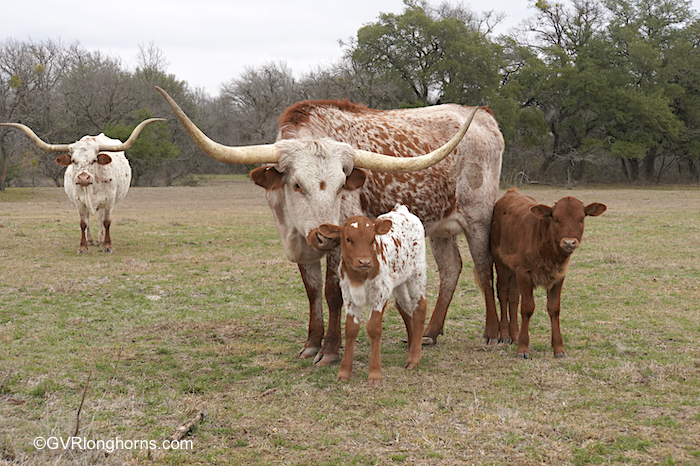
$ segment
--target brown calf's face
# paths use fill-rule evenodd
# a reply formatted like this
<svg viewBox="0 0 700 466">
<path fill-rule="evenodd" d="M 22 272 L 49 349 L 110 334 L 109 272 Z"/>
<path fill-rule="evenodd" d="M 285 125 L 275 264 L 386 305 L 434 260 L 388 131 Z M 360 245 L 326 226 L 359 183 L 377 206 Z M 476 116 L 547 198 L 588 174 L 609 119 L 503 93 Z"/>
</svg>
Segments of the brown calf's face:
<svg viewBox="0 0 700 466">
<path fill-rule="evenodd" d="M 354 270 L 364 272 L 378 267 L 377 254 L 375 247 L 375 236 L 386 234 L 391 230 L 392 224 L 391 220 L 386 219 L 376 220 L 371 220 L 363 216 L 355 216 L 346 220 L 343 226 L 324 224 L 318 228 L 318 234 L 330 239 L 339 238 L 344 264 Z"/>
<path fill-rule="evenodd" d="M 579 200 L 573 197 L 565 197 L 555 203 L 553 207 L 542 205 L 533 205 L 530 210 L 536 217 L 550 221 L 548 228 L 551 236 L 558 245 L 565 253 L 570 254 L 577 249 L 581 242 L 584 229 L 584 220 L 586 216 L 597 216 L 601 214 L 606 210 L 606 205 L 599 203 L 592 203 L 586 206 Z"/>
</svg>

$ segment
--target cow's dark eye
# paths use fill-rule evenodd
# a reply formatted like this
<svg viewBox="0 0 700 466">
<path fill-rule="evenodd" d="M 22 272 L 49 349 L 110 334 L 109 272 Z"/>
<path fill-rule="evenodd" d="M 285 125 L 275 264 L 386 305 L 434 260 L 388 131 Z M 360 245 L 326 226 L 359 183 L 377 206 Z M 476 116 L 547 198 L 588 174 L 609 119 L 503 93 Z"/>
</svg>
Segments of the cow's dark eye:
<svg viewBox="0 0 700 466">
<path fill-rule="evenodd" d="M 297 183 L 294 185 L 294 189 L 296 192 L 303 193 L 303 191 L 299 183 Z"/>
</svg>

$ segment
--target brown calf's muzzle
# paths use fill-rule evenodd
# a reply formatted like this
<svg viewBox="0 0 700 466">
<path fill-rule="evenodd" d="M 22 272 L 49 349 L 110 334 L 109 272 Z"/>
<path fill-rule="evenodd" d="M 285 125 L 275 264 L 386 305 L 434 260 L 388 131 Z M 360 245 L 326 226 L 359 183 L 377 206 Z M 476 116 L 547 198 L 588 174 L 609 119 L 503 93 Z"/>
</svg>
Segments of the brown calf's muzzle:
<svg viewBox="0 0 700 466">
<path fill-rule="evenodd" d="M 311 231 L 308 235 L 306 239 L 308 245 L 313 248 L 319 251 L 326 252 L 331 251 L 339 245 L 339 238 L 329 238 L 321 234 L 317 228 Z"/>
<path fill-rule="evenodd" d="M 563 238 L 560 242 L 560 247 L 565 251 L 570 254 L 574 252 L 578 247 L 580 244 L 579 240 L 576 238 Z"/>
</svg>

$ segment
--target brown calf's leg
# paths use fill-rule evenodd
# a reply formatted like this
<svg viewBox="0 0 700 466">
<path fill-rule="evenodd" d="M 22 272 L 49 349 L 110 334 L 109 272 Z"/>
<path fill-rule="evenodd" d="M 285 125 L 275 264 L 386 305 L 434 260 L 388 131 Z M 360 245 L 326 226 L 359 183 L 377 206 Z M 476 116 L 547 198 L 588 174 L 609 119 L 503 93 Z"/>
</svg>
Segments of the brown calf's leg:
<svg viewBox="0 0 700 466">
<path fill-rule="evenodd" d="M 349 381 L 352 373 L 353 365 L 355 344 L 359 331 L 360 325 L 351 314 L 347 314 L 346 317 L 345 331 L 346 339 L 345 351 L 341 363 L 337 378 L 338 381 Z"/>
<path fill-rule="evenodd" d="M 564 358 L 566 355 L 563 344 L 563 339 L 561 334 L 559 317 L 560 315 L 560 308 L 561 292 L 563 284 L 563 279 L 553 285 L 553 286 L 547 293 L 547 307 L 551 322 L 551 338 L 554 355 L 555 358 Z"/>
<path fill-rule="evenodd" d="M 517 357 L 525 359 L 530 359 L 529 350 L 529 321 L 534 312 L 535 304 L 533 294 L 533 285 L 528 273 L 517 273 L 517 279 L 519 291 L 521 298 L 521 309 L 522 325 L 519 333 L 518 340 Z"/>
<path fill-rule="evenodd" d="M 518 321 L 518 316 L 517 314 L 520 296 L 515 275 L 514 274 L 509 278 L 508 297 L 508 309 L 510 322 L 509 325 L 509 330 L 512 343 L 517 343 L 519 334 Z"/>
<path fill-rule="evenodd" d="M 422 297 L 416 307 L 412 314 L 409 315 L 397 300 L 396 305 L 405 324 L 407 332 L 408 354 L 406 368 L 412 369 L 418 366 L 421 357 L 422 347 L 422 337 L 424 329 L 427 310 L 427 304 L 424 296 Z"/>
<path fill-rule="evenodd" d="M 371 314 L 366 326 L 368 336 L 370 340 L 370 356 L 368 381 L 370 386 L 377 386 L 381 381 L 381 366 L 380 345 L 382 330 L 383 313 L 384 309 L 380 311 L 371 310 Z"/>
<path fill-rule="evenodd" d="M 511 343 L 512 339 L 509 334 L 510 330 L 509 315 L 510 317 L 509 306 L 509 298 L 510 280 L 513 274 L 506 266 L 498 261 L 496 261 L 496 292 L 501 312 L 499 330 L 499 342 L 506 343 Z"/>
</svg>

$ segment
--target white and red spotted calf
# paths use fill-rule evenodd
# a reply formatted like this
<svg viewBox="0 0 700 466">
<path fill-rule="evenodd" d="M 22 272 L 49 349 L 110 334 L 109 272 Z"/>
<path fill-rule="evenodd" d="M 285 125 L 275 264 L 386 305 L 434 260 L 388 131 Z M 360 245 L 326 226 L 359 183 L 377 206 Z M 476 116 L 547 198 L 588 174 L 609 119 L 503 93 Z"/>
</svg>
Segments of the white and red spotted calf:
<svg viewBox="0 0 700 466">
<path fill-rule="evenodd" d="M 348 381 L 352 372 L 355 344 L 359 331 L 359 322 L 365 308 L 369 308 L 370 316 L 366 326 L 370 342 L 369 385 L 377 385 L 381 380 L 380 343 L 384 309 L 389 298 L 393 294 L 399 311 L 405 323 L 408 335 L 408 356 L 406 368 L 413 368 L 418 365 L 421 354 L 422 338 L 426 314 L 426 259 L 425 232 L 420 220 L 402 205 L 374 220 L 361 216 L 350 217 L 342 226 L 323 224 L 317 230 L 327 238 L 339 238 L 342 256 L 339 268 L 340 285 L 346 305 L 346 345 L 337 380 Z M 311 246 L 315 246 L 313 238 L 317 235 L 311 235 L 309 241 Z"/>
</svg>

